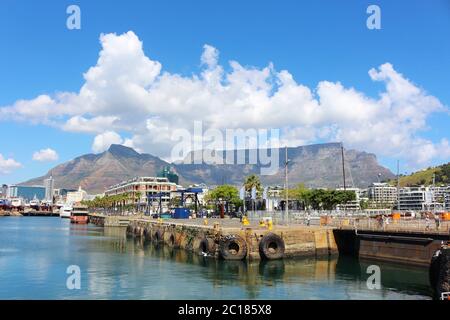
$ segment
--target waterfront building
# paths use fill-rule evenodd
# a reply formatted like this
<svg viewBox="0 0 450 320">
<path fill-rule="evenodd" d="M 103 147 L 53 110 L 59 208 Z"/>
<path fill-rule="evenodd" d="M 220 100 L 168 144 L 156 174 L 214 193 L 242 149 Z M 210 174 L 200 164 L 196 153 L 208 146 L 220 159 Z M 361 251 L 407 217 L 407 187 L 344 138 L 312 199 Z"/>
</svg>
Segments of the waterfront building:
<svg viewBox="0 0 450 320">
<path fill-rule="evenodd" d="M 426 188 L 422 186 L 423 187 L 407 187 L 399 189 L 399 210 L 415 210 L 419 211 L 423 210 L 427 207 L 426 203 L 431 203 L 431 194 L 428 192 L 427 194 Z"/>
<path fill-rule="evenodd" d="M 432 203 L 431 208 L 437 210 L 444 210 L 445 208 L 445 196 L 448 190 L 448 186 L 431 186 L 429 188 L 432 194 Z"/>
<path fill-rule="evenodd" d="M 45 194 L 45 198 L 44 200 L 49 202 L 53 202 L 54 190 L 54 180 L 51 175 L 49 178 L 44 180 Z"/>
<path fill-rule="evenodd" d="M 398 198 L 397 195 L 397 188 L 386 183 L 373 183 L 368 189 L 367 194 L 371 207 L 376 208 L 390 208 L 394 207 L 397 203 Z"/>
<path fill-rule="evenodd" d="M 360 203 L 361 199 L 361 196 L 363 192 L 360 188 L 345 188 L 345 191 L 354 192 L 355 194 L 355 200 L 351 201 L 344 205 L 337 205 L 337 210 L 352 210 L 356 211 L 361 209 Z M 344 191 L 344 188 L 339 188 L 335 190 Z"/>
<path fill-rule="evenodd" d="M 124 194 L 128 194 L 129 198 L 126 204 L 129 205 L 133 205 L 137 207 L 145 207 L 149 205 L 153 208 L 159 207 L 160 201 L 163 209 L 164 210 L 168 210 L 171 197 L 171 192 L 177 191 L 177 184 L 169 181 L 167 177 L 136 177 L 136 178 L 111 186 L 105 191 L 105 195 L 108 196 Z"/>
<path fill-rule="evenodd" d="M 77 191 L 71 191 L 67 192 L 66 197 L 66 203 L 69 204 L 73 204 L 78 203 L 84 200 L 88 200 L 87 192 L 83 190 L 82 191 L 81 185 Z"/>
<path fill-rule="evenodd" d="M 446 210 L 450 211 L 450 186 L 447 186 L 446 190 L 444 194 L 444 204 L 445 210 Z"/>
<path fill-rule="evenodd" d="M 11 185 L 5 190 L 7 190 L 7 194 L 6 194 L 8 198 L 21 198 L 27 202 L 28 202 L 35 199 L 40 200 L 40 201 L 45 199 L 45 187 L 43 186 L 23 186 Z"/>
<path fill-rule="evenodd" d="M 267 197 L 265 200 L 266 210 L 271 211 L 276 210 L 280 210 L 281 208 L 282 194 L 284 190 L 284 187 L 280 186 L 272 186 L 267 188 Z"/>
<path fill-rule="evenodd" d="M 179 178 L 177 174 L 171 171 L 171 170 L 169 166 L 165 166 L 158 174 L 157 176 L 160 177 L 167 178 L 169 182 L 174 182 L 172 183 L 178 184 L 179 182 Z"/>
<path fill-rule="evenodd" d="M 0 193 L 1 193 L 0 197 L 2 198 L 6 198 L 8 195 L 8 185 L 4 184 L 3 183 Z"/>
<path fill-rule="evenodd" d="M 54 195 L 61 198 L 66 197 L 69 192 L 75 192 L 78 190 L 76 189 L 70 189 L 64 188 L 54 189 Z"/>
<path fill-rule="evenodd" d="M 440 210 L 444 210 L 445 206 L 445 197 L 448 187 L 440 187 L 432 186 L 428 187 L 424 186 L 419 186 L 415 187 L 404 187 L 399 190 L 399 202 L 400 210 L 412 210 L 423 211 Z"/>
<path fill-rule="evenodd" d="M 399 190 L 399 210 L 406 211 L 410 210 L 412 211 L 416 211 L 429 210 L 432 202 L 432 194 L 428 188 L 423 186 L 418 187 L 404 187 Z"/>
</svg>

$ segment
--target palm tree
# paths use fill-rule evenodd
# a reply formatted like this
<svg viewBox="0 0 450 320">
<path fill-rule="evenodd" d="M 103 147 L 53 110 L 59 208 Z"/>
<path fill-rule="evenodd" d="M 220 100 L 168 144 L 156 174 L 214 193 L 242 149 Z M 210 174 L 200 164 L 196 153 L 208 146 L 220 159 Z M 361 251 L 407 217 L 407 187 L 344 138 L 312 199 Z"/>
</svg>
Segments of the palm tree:
<svg viewBox="0 0 450 320">
<path fill-rule="evenodd" d="M 244 186 L 246 191 L 251 191 L 253 187 L 256 187 L 257 192 L 259 193 L 263 190 L 262 185 L 260 179 L 257 175 L 253 174 L 254 175 L 247 176 L 245 179 Z"/>
</svg>

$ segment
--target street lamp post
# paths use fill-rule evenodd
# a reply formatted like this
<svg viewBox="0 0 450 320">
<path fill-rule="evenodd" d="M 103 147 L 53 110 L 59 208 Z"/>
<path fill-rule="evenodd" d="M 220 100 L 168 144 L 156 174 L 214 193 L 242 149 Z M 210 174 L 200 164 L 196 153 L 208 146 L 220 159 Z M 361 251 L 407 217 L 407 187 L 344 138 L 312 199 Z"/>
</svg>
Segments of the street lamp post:
<svg viewBox="0 0 450 320">
<path fill-rule="evenodd" d="M 289 201 L 288 190 L 288 165 L 289 161 L 288 157 L 288 153 L 287 144 L 285 147 L 285 192 L 286 190 L 285 199 L 286 202 L 285 207 L 285 213 L 287 221 L 289 221 L 289 206 L 288 199 Z"/>
</svg>

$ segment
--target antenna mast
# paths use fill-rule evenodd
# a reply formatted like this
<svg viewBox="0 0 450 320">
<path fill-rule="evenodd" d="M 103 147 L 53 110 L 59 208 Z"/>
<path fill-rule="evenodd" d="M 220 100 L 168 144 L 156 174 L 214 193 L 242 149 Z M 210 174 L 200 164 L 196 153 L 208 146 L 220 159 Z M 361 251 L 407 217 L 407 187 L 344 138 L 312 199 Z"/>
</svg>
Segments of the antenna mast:
<svg viewBox="0 0 450 320">
<path fill-rule="evenodd" d="M 400 210 L 400 196 L 399 191 L 400 187 L 399 174 L 399 160 L 397 160 L 397 210 L 401 211 Z"/>
<path fill-rule="evenodd" d="M 288 193 L 288 165 L 289 161 L 288 157 L 288 153 L 287 144 L 285 147 L 285 190 L 286 194 L 285 197 L 286 201 L 285 208 L 286 217 L 287 221 L 289 221 L 288 218 L 289 213 L 288 202 L 289 198 Z"/>
<path fill-rule="evenodd" d="M 346 191 L 346 183 L 345 166 L 344 149 L 343 143 L 341 141 L 341 148 L 342 164 L 343 179 L 344 187 L 344 191 Z"/>
</svg>

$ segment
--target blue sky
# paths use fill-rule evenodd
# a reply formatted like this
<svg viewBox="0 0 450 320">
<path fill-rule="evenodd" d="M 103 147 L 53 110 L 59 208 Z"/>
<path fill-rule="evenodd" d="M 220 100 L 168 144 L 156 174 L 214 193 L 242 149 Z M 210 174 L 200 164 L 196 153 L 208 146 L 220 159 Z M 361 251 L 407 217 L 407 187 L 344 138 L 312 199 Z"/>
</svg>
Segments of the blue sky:
<svg viewBox="0 0 450 320">
<path fill-rule="evenodd" d="M 219 63 L 227 73 L 232 71 L 227 61 L 234 60 L 246 68 L 252 66 L 261 69 L 272 63 L 277 71 L 288 70 L 298 84 L 306 86 L 314 92 L 321 81 L 338 82 L 346 89 L 353 88 L 368 98 L 376 99 L 387 89 L 383 82 L 373 80 L 367 72 L 389 62 L 395 70 L 428 95 L 438 99 L 444 109 L 450 106 L 450 1 L 439 0 L 425 1 L 204 1 L 42 1 L 38 2 L 3 0 L 0 4 L 0 36 L 2 43 L 0 54 L 0 108 L 13 106 L 19 99 L 31 100 L 42 94 L 53 96 L 60 91 L 78 93 L 85 81 L 83 74 L 96 65 L 102 45 L 99 40 L 100 34 L 114 33 L 119 35 L 132 31 L 143 44 L 145 56 L 162 64 L 162 71 L 188 78 L 199 74 L 203 68 L 200 59 L 205 43 L 214 46 L 220 53 Z M 16 117 L 3 117 L 0 121 L 0 134 L 3 139 L 0 151 L 3 159 L 12 159 L 22 165 L 7 173 L 0 172 L 0 182 L 15 183 L 43 174 L 54 165 L 92 151 L 94 137 L 102 132 L 79 132 L 61 129 L 58 125 Z M 417 137 L 433 145 L 437 150 L 448 148 L 442 139 L 450 139 L 450 118 L 448 112 L 440 111 L 425 114 L 426 123 L 410 132 L 404 134 L 413 147 Z M 377 154 L 381 163 L 394 170 L 397 157 L 405 164 L 403 171 L 450 161 L 450 152 L 446 150 L 419 163 L 415 162 L 408 153 L 383 152 L 383 148 L 368 145 L 367 150 Z M 134 143 L 139 149 L 159 155 L 162 151 L 151 144 L 143 146 L 142 141 L 145 134 L 127 129 L 122 124 L 113 130 L 124 140 L 138 136 Z M 76 3 L 81 9 L 81 30 L 67 30 L 66 25 L 66 7 Z M 381 9 L 382 30 L 370 30 L 366 27 L 367 7 L 376 3 Z M 32 160 L 33 152 L 48 148 L 57 151 L 58 159 L 51 161 Z M 309 143 L 329 141 L 336 137 L 317 133 L 314 137 L 296 136 L 297 140 Z M 343 139 L 348 146 L 363 149 L 364 142 Z M 341 123 L 336 120 L 341 130 L 350 130 Z M 109 113 L 95 114 L 91 112 L 89 116 L 105 116 Z M 326 130 L 321 122 L 319 132 Z M 61 115 L 64 121 L 70 116 Z"/>
</svg>

